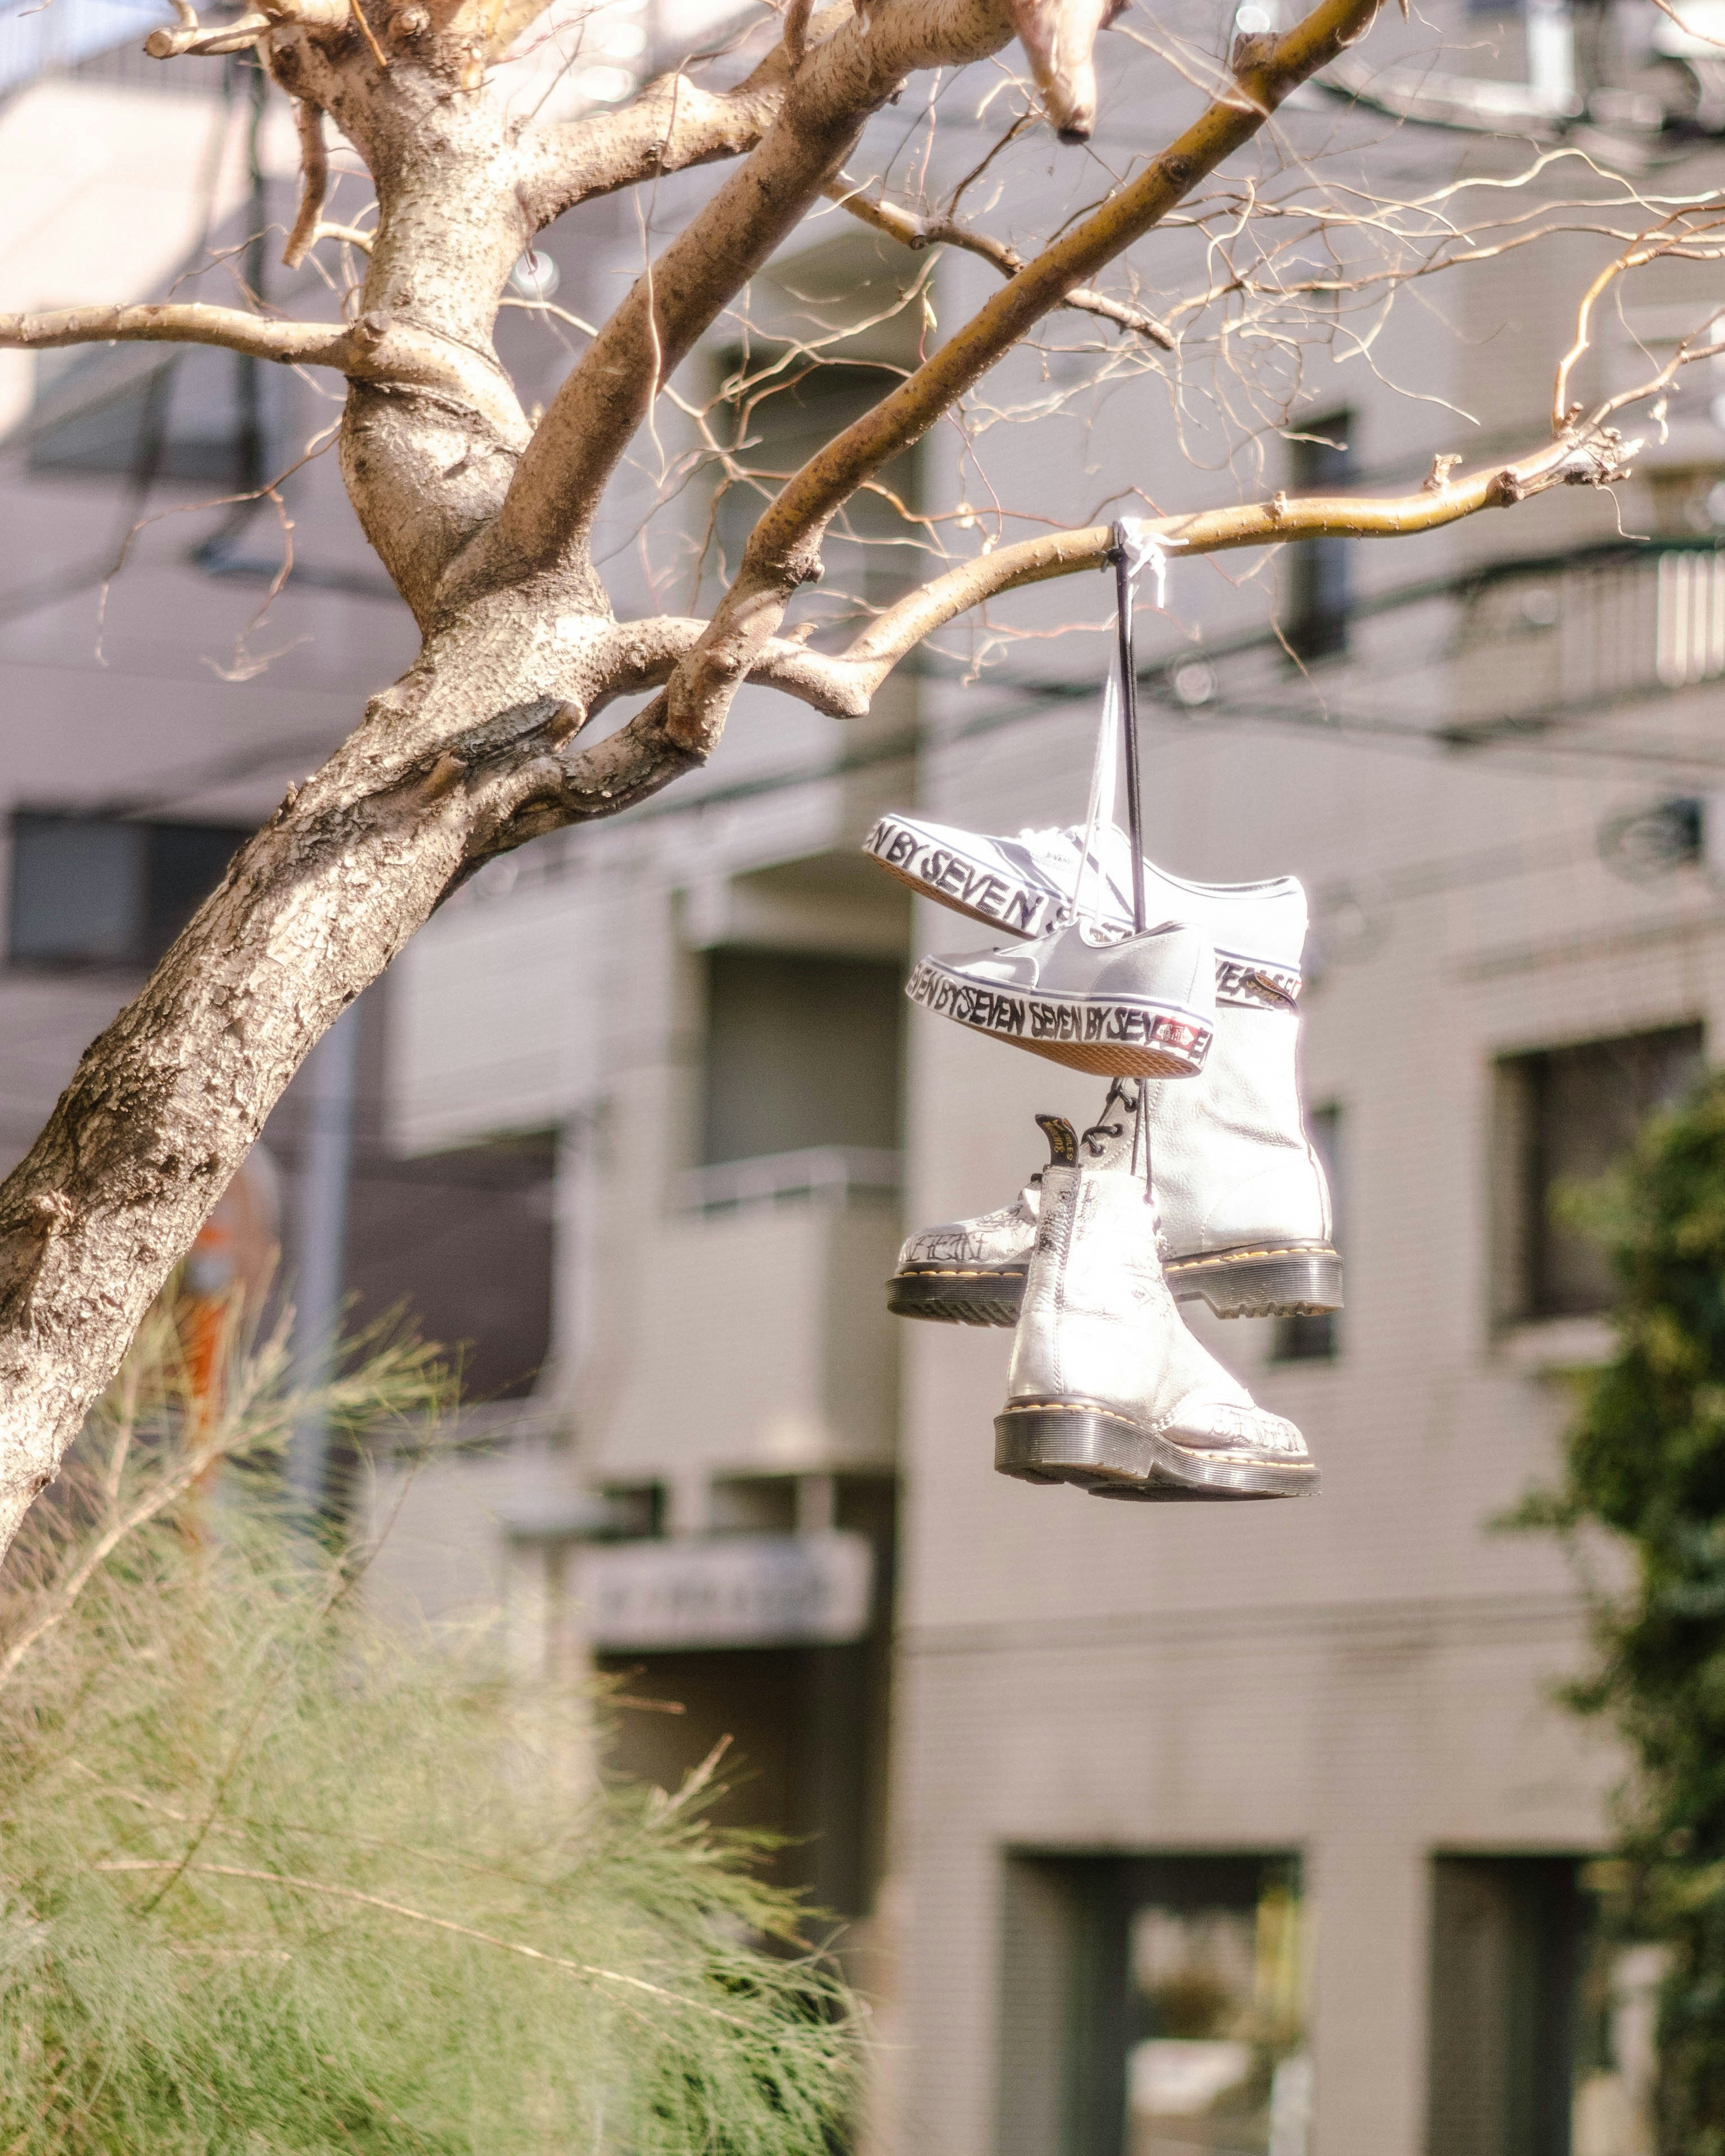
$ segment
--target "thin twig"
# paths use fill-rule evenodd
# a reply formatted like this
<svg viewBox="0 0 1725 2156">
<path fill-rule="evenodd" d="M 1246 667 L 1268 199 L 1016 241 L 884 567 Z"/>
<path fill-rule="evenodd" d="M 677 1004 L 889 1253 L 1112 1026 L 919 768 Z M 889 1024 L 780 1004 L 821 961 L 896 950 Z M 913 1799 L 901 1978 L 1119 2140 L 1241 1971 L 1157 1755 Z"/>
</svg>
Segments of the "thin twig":
<svg viewBox="0 0 1725 2156">
<path fill-rule="evenodd" d="M 643 1992 L 665 2003 L 709 2015 L 736 2027 L 747 2029 L 749 2024 L 702 2001 L 694 2000 L 644 1979 L 596 1965 L 580 1963 L 357 1889 L 289 1873 L 218 1864 L 197 1864 L 188 1867 L 193 1872 L 277 1886 L 353 1902 L 592 1979 L 606 1981 Z M 93 1868 L 100 1872 L 142 1873 L 172 1868 L 163 1862 L 142 1858 L 100 1861 Z"/>
</svg>

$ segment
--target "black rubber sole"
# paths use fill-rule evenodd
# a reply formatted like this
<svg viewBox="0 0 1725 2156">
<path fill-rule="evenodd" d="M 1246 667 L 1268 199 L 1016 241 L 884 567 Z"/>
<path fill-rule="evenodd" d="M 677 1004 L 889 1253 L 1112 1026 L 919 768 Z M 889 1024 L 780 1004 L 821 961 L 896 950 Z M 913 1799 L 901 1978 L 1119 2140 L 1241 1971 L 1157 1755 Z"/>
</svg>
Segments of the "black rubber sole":
<svg viewBox="0 0 1725 2156">
<path fill-rule="evenodd" d="M 1312 1465 L 1194 1452 L 1096 1403 L 1076 1399 L 1045 1399 L 1012 1405 L 995 1419 L 997 1472 L 1036 1483 L 1070 1483 L 1096 1496 L 1139 1502 L 1245 1502 L 1313 1495 L 1320 1486 L 1320 1471 Z"/>
<path fill-rule="evenodd" d="M 1341 1309 L 1343 1304 L 1343 1270 L 1342 1257 L 1328 1245 L 1261 1246 L 1225 1250 L 1168 1261 L 1163 1274 L 1177 1301 L 1204 1300 L 1219 1317 L 1322 1315 Z"/>
<path fill-rule="evenodd" d="M 911 1268 L 900 1272 L 886 1282 L 889 1312 L 899 1316 L 975 1326 L 1009 1327 L 1016 1325 L 1028 1270 L 1023 1264 L 1012 1267 L 992 1268 L 986 1266 Z"/>
<path fill-rule="evenodd" d="M 1329 1245 L 1312 1245 L 1219 1252 L 1168 1263 L 1164 1275 L 1177 1301 L 1204 1300 L 1219 1317 L 1318 1315 L 1340 1309 L 1343 1300 L 1343 1260 Z M 899 1316 L 972 1325 L 1005 1327 L 1016 1324 L 1028 1268 L 1020 1264 L 999 1266 L 911 1267 L 887 1281 L 888 1311 Z"/>
</svg>

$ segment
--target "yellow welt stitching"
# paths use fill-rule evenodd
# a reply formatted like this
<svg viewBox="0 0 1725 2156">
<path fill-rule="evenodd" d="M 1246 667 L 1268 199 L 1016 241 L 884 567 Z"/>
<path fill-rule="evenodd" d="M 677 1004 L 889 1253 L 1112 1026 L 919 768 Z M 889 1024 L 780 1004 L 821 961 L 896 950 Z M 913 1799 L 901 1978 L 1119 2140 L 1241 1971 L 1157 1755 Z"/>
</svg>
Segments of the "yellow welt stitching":
<svg viewBox="0 0 1725 2156">
<path fill-rule="evenodd" d="M 907 1268 L 894 1277 L 902 1281 L 932 1277 L 973 1279 L 1022 1279 L 1026 1276 L 1024 1268 L 997 1269 L 984 1267 L 973 1269 L 923 1266 Z"/>
<path fill-rule="evenodd" d="M 1248 1261 L 1303 1255 L 1338 1255 L 1332 1246 L 1322 1245 L 1276 1246 L 1257 1250 L 1229 1251 L 1212 1256 L 1168 1260 L 1163 1269 L 1167 1272 L 1179 1272 L 1224 1267 Z"/>
<path fill-rule="evenodd" d="M 1008 1415 L 1022 1413 L 1070 1413 L 1096 1415 L 1115 1421 L 1134 1433 L 1147 1434 L 1142 1426 L 1117 1413 L 1102 1407 L 1075 1403 L 1045 1403 L 1033 1402 L 1009 1404 L 1002 1413 Z"/>
</svg>

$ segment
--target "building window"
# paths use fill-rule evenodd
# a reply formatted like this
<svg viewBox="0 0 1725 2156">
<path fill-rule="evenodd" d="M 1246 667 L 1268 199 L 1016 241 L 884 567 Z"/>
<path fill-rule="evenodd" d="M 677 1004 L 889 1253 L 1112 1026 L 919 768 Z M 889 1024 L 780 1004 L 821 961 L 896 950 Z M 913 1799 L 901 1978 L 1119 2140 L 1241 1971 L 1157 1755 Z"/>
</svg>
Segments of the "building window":
<svg viewBox="0 0 1725 2156">
<path fill-rule="evenodd" d="M 702 1163 L 715 1164 L 821 1147 L 894 1148 L 899 1140 L 904 1002 L 902 968 L 893 962 L 726 947 L 707 952 Z"/>
<path fill-rule="evenodd" d="M 743 475 L 730 479 L 718 495 L 714 525 L 717 557 L 706 565 L 726 582 L 734 577 L 753 526 L 783 484 L 801 465 L 898 385 L 904 369 L 845 362 L 790 367 L 763 381 L 764 363 L 757 353 L 746 367 L 742 355 L 733 355 L 726 369 L 727 380 L 755 382 L 730 401 L 732 455 Z M 893 459 L 839 511 L 822 546 L 825 574 L 819 588 L 807 596 L 823 619 L 835 627 L 890 604 L 917 580 L 921 562 L 918 527 L 910 520 L 917 507 L 918 455 L 914 448 Z"/>
<path fill-rule="evenodd" d="M 1431 2156 L 1630 2156 L 1652 2147 L 1653 2031 L 1663 1953 L 1609 1936 L 1585 1860 L 1545 1856 L 1438 1856 L 1432 1869 L 1426 2148 Z"/>
<path fill-rule="evenodd" d="M 1300 660 L 1312 660 L 1342 653 L 1348 647 L 1350 607 L 1351 542 L 1343 538 L 1324 537 L 1290 545 L 1286 555 L 1286 611 L 1281 629 L 1289 649 Z M 1302 424 L 1298 435 L 1290 442 L 1290 492 L 1297 495 L 1332 495 L 1347 490 L 1355 468 L 1350 439 L 1354 418 L 1348 411 L 1339 411 Z"/>
<path fill-rule="evenodd" d="M 552 1330 L 557 1141 L 555 1132 L 506 1137 L 435 1154 L 406 1158 L 362 1145 L 352 1170 L 343 1276 L 351 1306 L 345 1323 L 354 1331 L 401 1309 L 421 1336 L 447 1348 L 459 1363 L 463 1399 L 472 1403 L 524 1398 L 530 1394 L 547 1357 Z"/>
<path fill-rule="evenodd" d="M 1277 1361 L 1330 1361 L 1340 1353 L 1339 1312 L 1283 1317 L 1276 1320 L 1271 1353 Z M 1306 1120 L 1308 1136 L 1324 1171 L 1331 1197 L 1333 1238 L 1340 1247 L 1343 1233 L 1342 1222 L 1341 1109 L 1332 1105 L 1310 1113 Z"/>
<path fill-rule="evenodd" d="M 11 963 L 34 967 L 151 967 L 161 957 L 205 897 L 218 885 L 233 855 L 251 831 L 228 827 L 21 812 L 12 817 L 8 947 Z"/>
<path fill-rule="evenodd" d="M 1692 1024 L 1501 1059 L 1496 1068 L 1495 1152 L 1492 1177 L 1497 1317 L 1501 1323 L 1594 1314 L 1610 1307 L 1618 1292 L 1609 1259 L 1596 1242 L 1565 1217 L 1565 1197 L 1595 1181 L 1624 1157 L 1647 1116 L 1677 1101 L 1702 1074 L 1703 1029 Z"/>
<path fill-rule="evenodd" d="M 1194 2156 L 1194 2151 L 1227 2150 L 1230 2156 L 1305 2156 L 1312 2087 L 1304 2035 L 1306 1960 L 1297 1860 L 1284 1856 L 1089 1857 L 1024 1856 L 1010 1860 L 1004 1910 L 999 2145 L 1003 2156 Z"/>
</svg>

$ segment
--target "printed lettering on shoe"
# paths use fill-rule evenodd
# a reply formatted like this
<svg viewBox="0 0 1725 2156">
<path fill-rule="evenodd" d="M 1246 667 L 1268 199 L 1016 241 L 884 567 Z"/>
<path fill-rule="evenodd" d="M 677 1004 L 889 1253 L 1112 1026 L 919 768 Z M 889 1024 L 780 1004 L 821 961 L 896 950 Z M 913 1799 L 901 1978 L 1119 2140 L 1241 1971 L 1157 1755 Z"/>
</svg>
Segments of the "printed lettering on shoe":
<svg viewBox="0 0 1725 2156">
<path fill-rule="evenodd" d="M 1045 934 L 1095 904 L 1101 931 L 1116 937 L 1131 935 L 1132 926 L 1129 842 L 1115 829 L 1104 833 L 1087 865 L 1081 829 L 1026 829 L 1015 839 L 973 834 L 895 812 L 880 817 L 863 843 L 863 850 L 921 895 L 979 921 L 1028 937 Z M 1203 886 L 1178 878 L 1146 861 L 1147 901 L 1163 916 L 1194 921 L 1209 934 L 1216 949 L 1216 994 L 1219 1002 L 1291 1010 L 1301 991 L 1301 955 L 1306 932 L 1306 901 L 1297 881 L 1286 877 L 1241 886 Z"/>
<path fill-rule="evenodd" d="M 1112 1075 L 1189 1078 L 1201 1069 L 1214 1030 L 1214 955 L 1202 934 L 1182 923 L 1167 922 L 1137 936 L 1099 943 L 1081 924 L 1070 924 L 1042 937 L 968 955 L 927 957 L 916 967 L 906 989 L 911 999 L 935 1014 L 1074 1068 Z"/>
</svg>

